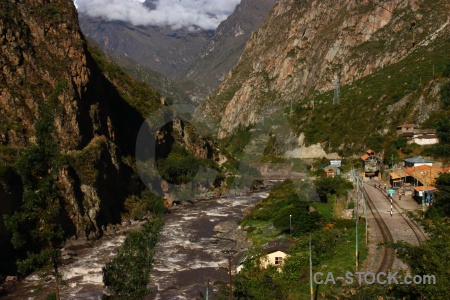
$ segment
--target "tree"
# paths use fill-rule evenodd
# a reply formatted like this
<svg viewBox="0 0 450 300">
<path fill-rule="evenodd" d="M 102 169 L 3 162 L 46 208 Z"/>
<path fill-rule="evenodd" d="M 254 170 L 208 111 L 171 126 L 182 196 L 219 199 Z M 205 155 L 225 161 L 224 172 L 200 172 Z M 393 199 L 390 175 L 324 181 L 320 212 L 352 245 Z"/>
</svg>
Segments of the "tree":
<svg viewBox="0 0 450 300">
<path fill-rule="evenodd" d="M 352 183 L 347 180 L 340 177 L 323 177 L 325 178 L 320 178 L 314 181 L 314 184 L 316 187 L 318 195 L 321 201 L 326 203 L 328 200 L 328 195 L 334 195 L 341 196 L 345 195 L 347 190 L 353 188 Z"/>
<path fill-rule="evenodd" d="M 129 233 L 124 243 L 121 247 L 117 256 L 103 268 L 103 282 L 110 289 L 111 293 L 106 299 L 143 299 L 151 292 L 148 288 L 148 283 L 154 256 L 154 249 L 159 239 L 160 232 L 164 224 L 160 216 L 157 216 L 144 225 L 144 230 Z"/>
<path fill-rule="evenodd" d="M 443 76 L 446 77 L 450 77 L 450 64 L 447 64 L 443 72 Z"/>
<path fill-rule="evenodd" d="M 441 144 L 450 144 L 450 119 L 448 118 L 441 118 L 438 123 L 436 128 L 438 137 Z"/>
<path fill-rule="evenodd" d="M 11 216 L 5 216 L 5 224 L 12 233 L 12 244 L 17 249 L 22 249 L 26 251 L 26 257 L 17 261 L 19 273 L 24 274 L 41 267 L 48 266 L 52 268 L 55 276 L 56 292 L 58 300 L 58 265 L 60 250 L 64 244 L 65 233 L 60 221 L 61 199 L 56 180 L 61 164 L 60 150 L 55 138 L 56 130 L 54 122 L 54 113 L 57 108 L 57 97 L 64 87 L 66 82 L 61 82 L 47 100 L 39 107 L 39 117 L 35 122 L 36 136 L 36 144 L 29 147 L 22 152 L 18 160 L 16 167 L 18 173 L 21 177 L 24 190 L 22 207 Z"/>
<path fill-rule="evenodd" d="M 450 217 L 450 173 L 442 173 L 436 180 L 436 187 L 438 191 L 434 196 L 434 202 L 433 206 L 431 206 L 427 212 L 428 217 L 438 216 L 445 217 Z"/>
<path fill-rule="evenodd" d="M 289 205 L 278 211 L 273 219 L 273 225 L 278 229 L 286 233 L 291 232 L 294 236 L 298 236 L 304 233 L 310 232 L 315 230 L 319 228 L 321 224 L 322 218 L 316 211 L 312 212 L 309 212 L 309 205 L 303 203 L 303 205 Z"/>
</svg>

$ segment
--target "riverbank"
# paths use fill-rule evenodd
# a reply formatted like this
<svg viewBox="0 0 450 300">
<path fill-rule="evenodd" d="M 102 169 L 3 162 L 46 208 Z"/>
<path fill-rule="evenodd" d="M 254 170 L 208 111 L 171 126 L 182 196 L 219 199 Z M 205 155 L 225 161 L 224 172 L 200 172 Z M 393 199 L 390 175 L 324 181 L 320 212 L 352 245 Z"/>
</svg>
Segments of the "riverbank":
<svg viewBox="0 0 450 300">
<path fill-rule="evenodd" d="M 117 255 L 117 249 L 122 245 L 127 233 L 132 231 L 141 230 L 147 219 L 137 221 L 125 220 L 120 224 L 112 225 L 103 228 L 104 233 L 102 237 L 96 240 L 82 239 L 68 239 L 65 246 L 61 254 L 62 259 L 60 269 L 60 273 L 64 282 L 61 288 L 61 297 L 73 299 L 96 299 L 102 295 L 104 291 L 103 283 L 102 268 L 108 262 Z M 3 277 L 5 282 L 4 286 L 2 299 L 28 299 L 28 297 L 45 298 L 46 295 L 54 291 L 54 281 L 51 276 L 42 276 L 34 273 L 23 279 L 19 279 L 14 276 L 8 277 L 8 282 L 6 282 L 7 276 Z M 200 195 L 191 201 L 175 206 L 169 208 L 169 212 L 163 219 L 170 220 L 172 215 L 183 214 L 182 211 L 190 211 L 203 202 L 217 201 L 219 205 L 227 204 L 219 199 L 234 197 L 246 197 L 258 191 L 231 191 L 224 195 L 218 196 L 211 194 Z M 266 189 L 270 188 L 270 183 L 264 185 L 261 189 Z"/>
</svg>

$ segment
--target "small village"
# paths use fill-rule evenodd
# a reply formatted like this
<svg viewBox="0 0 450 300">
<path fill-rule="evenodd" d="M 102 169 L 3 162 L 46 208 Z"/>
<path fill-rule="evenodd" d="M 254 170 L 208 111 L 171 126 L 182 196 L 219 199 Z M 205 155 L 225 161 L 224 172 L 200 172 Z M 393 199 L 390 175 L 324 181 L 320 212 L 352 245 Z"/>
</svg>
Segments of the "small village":
<svg viewBox="0 0 450 300">
<path fill-rule="evenodd" d="M 450 173 L 450 166 L 445 166 L 442 162 L 438 162 L 419 156 L 405 156 L 400 162 L 394 163 L 393 158 L 384 162 L 375 151 L 368 149 L 360 158 L 361 170 L 353 171 L 348 174 L 341 172 L 341 160 L 330 160 L 329 165 L 323 168 L 324 176 L 328 178 L 344 177 L 353 182 L 354 190 L 349 193 L 351 201 L 355 204 L 352 209 L 343 210 L 341 217 L 345 218 L 363 218 L 366 224 L 375 221 L 380 227 L 380 222 L 388 224 L 386 232 L 368 233 L 374 225 L 366 226 L 366 244 L 373 239 L 380 241 L 385 239 L 384 235 L 390 234 L 392 242 L 401 238 L 396 231 L 404 231 L 401 239 L 409 242 L 414 245 L 421 245 L 427 238 L 424 229 L 419 225 L 405 217 L 408 212 L 418 216 L 420 212 L 425 213 L 428 208 L 433 205 L 433 196 L 437 191 L 436 180 L 442 173 Z M 266 269 L 270 266 L 274 270 L 282 272 L 284 263 L 292 253 L 290 247 L 296 243 L 296 238 L 292 236 L 292 215 L 289 215 L 290 219 L 289 232 L 272 239 L 261 246 L 259 261 L 261 267 Z M 417 129 L 414 124 L 406 124 L 397 127 L 398 136 L 406 138 L 409 144 L 414 143 L 421 146 L 433 145 L 439 143 L 435 129 Z M 246 261 L 256 257 L 240 254 L 233 259 L 234 272 L 238 274 L 243 270 Z M 368 270 L 386 267 L 379 266 L 369 254 L 370 248 L 367 248 L 368 254 L 361 269 Z M 394 266 L 399 267 L 400 263 L 393 259 L 388 268 Z M 371 216 L 369 217 L 368 207 L 371 207 Z M 369 206 L 367 198 L 372 198 Z M 359 176 L 354 174 L 361 172 Z"/>
</svg>

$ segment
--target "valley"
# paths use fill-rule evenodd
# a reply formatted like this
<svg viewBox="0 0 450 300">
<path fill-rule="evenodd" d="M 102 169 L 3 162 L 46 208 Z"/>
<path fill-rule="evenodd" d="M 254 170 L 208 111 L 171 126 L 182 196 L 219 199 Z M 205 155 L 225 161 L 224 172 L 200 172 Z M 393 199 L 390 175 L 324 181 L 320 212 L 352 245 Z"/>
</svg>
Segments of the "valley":
<svg viewBox="0 0 450 300">
<path fill-rule="evenodd" d="M 235 299 L 442 299 L 449 293 L 450 284 L 448 251 L 450 206 L 450 3 L 446 0 L 339 1 L 303 0 L 247 0 L 224 2 L 188 0 L 91 1 L 85 0 L 6 0 L 0 3 L 0 269 L 0 298 L 13 299 Z M 385 284 L 363 285 L 343 280 L 313 283 L 313 273 L 340 275 L 358 271 L 378 273 L 398 270 L 399 279 L 429 276 L 436 284 Z"/>
</svg>

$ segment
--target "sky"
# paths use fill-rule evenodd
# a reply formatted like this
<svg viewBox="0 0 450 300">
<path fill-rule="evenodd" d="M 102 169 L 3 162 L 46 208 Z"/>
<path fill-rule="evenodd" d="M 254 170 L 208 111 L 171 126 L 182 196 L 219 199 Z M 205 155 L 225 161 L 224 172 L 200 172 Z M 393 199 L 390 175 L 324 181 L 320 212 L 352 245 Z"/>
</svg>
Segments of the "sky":
<svg viewBox="0 0 450 300">
<path fill-rule="evenodd" d="M 145 25 L 170 26 L 176 29 L 184 27 L 193 30 L 197 27 L 207 30 L 215 30 L 221 21 L 225 20 L 234 10 L 236 6 L 242 0 L 159 0 L 156 9 L 151 11 L 142 5 L 145 0 L 74 0 L 75 5 L 80 13 L 85 13 L 93 17 L 102 17 L 109 20 L 118 20 L 128 22 L 134 25 Z"/>
</svg>

